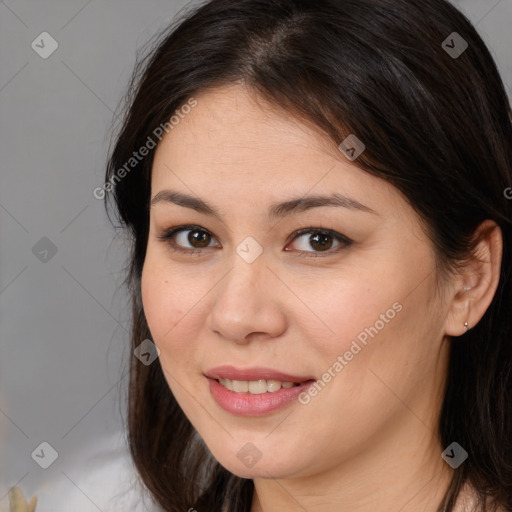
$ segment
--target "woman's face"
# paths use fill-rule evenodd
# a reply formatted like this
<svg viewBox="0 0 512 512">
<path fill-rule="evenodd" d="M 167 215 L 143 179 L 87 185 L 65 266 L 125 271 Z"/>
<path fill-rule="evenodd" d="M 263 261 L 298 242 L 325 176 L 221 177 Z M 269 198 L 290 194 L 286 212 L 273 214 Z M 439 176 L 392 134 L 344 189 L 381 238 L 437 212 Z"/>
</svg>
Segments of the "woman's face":
<svg viewBox="0 0 512 512">
<path fill-rule="evenodd" d="M 163 139 L 156 151 L 152 173 L 150 231 L 142 278 L 142 296 L 145 313 L 167 382 L 183 410 L 217 460 L 230 471 L 242 477 L 288 478 L 308 476 L 341 467 L 362 468 L 381 457 L 423 457 L 420 446 L 435 444 L 437 413 L 442 399 L 448 349 L 443 336 L 447 310 L 442 289 L 437 288 L 433 246 L 420 227 L 420 219 L 394 186 L 361 170 L 321 134 L 260 99 L 256 100 L 240 85 L 207 91 L 196 96 L 197 103 Z M 167 239 L 159 238 L 178 226 L 186 226 Z"/>
</svg>

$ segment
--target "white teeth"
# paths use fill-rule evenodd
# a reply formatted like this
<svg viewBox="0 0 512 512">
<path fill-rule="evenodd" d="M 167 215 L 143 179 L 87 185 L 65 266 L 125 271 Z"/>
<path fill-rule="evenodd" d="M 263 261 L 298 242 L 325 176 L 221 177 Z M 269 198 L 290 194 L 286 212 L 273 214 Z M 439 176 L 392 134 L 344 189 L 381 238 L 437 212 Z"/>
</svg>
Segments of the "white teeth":
<svg viewBox="0 0 512 512">
<path fill-rule="evenodd" d="M 232 381 L 229 379 L 220 379 L 221 384 L 225 386 L 227 389 L 232 391 L 233 389 Z"/>
<path fill-rule="evenodd" d="M 233 391 L 238 392 L 248 392 L 249 390 L 249 383 L 248 381 L 244 381 L 232 380 Z"/>
<path fill-rule="evenodd" d="M 282 385 L 280 381 L 269 379 L 271 380 L 267 380 L 267 391 L 270 392 L 280 391 Z"/>
<path fill-rule="evenodd" d="M 245 381 L 226 379 L 219 379 L 219 383 L 231 391 L 243 393 L 260 394 L 268 392 L 272 393 L 278 391 L 282 388 L 287 389 L 299 385 L 292 382 L 283 382 L 271 379 L 260 379 L 256 381 Z"/>
<path fill-rule="evenodd" d="M 267 392 L 267 384 L 265 380 L 261 379 L 257 381 L 250 381 L 248 387 L 249 393 L 254 394 L 262 394 Z"/>
</svg>

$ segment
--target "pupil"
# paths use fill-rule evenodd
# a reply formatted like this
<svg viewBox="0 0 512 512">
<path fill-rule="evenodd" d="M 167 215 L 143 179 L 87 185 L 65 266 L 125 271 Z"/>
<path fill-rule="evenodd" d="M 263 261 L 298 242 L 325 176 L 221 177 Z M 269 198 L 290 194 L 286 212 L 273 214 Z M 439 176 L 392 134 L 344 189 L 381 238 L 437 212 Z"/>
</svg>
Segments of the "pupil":
<svg viewBox="0 0 512 512">
<path fill-rule="evenodd" d="M 322 251 L 322 250 L 326 250 L 330 248 L 332 245 L 332 240 L 330 236 L 331 235 L 321 234 L 315 234 L 310 237 L 310 242 L 312 246 L 313 247 L 318 249 Z M 329 241 L 331 242 L 326 244 L 326 242 L 330 242 Z M 319 246 L 315 247 L 315 245 Z"/>
<path fill-rule="evenodd" d="M 208 233 L 200 231 L 191 231 L 189 234 L 189 241 L 192 245 L 197 244 L 197 246 L 202 247 L 208 246 L 209 242 L 209 237 Z"/>
</svg>

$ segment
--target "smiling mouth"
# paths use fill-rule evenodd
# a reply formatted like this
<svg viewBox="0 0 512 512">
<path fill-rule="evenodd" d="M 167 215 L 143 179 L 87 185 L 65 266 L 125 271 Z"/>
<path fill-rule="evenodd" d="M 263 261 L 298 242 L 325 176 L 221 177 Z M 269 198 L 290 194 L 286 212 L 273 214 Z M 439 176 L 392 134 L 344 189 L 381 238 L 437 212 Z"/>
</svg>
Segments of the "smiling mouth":
<svg viewBox="0 0 512 512">
<path fill-rule="evenodd" d="M 291 382 L 284 382 L 272 379 L 261 379 L 253 381 L 235 380 L 234 379 L 220 378 L 221 379 L 216 379 L 221 385 L 230 391 L 237 393 L 262 394 L 267 393 L 274 393 L 282 389 L 287 389 L 299 386 L 302 384 Z"/>
<path fill-rule="evenodd" d="M 266 368 L 238 369 L 228 366 L 210 370 L 205 376 L 208 382 L 211 395 L 220 407 L 229 413 L 238 416 L 256 417 L 270 414 L 292 404 L 300 394 L 309 388 L 316 380 L 310 376 L 296 376 L 280 372 L 276 370 Z"/>
</svg>

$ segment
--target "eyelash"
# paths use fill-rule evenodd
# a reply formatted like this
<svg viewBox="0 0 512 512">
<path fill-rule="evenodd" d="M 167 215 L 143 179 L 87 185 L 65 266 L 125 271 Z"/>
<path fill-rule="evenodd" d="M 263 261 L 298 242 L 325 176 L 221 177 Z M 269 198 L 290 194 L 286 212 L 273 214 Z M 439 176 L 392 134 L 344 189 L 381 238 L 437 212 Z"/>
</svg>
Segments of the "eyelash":
<svg viewBox="0 0 512 512">
<path fill-rule="evenodd" d="M 287 244 L 299 237 L 305 234 L 319 234 L 329 236 L 338 241 L 341 245 L 333 250 L 329 249 L 325 251 L 298 251 L 297 257 L 313 258 L 324 257 L 337 253 L 351 245 L 354 242 L 347 237 L 335 231 L 321 228 L 307 227 L 295 231 L 289 238 Z M 176 251 L 187 255 L 200 256 L 203 249 L 210 248 L 208 247 L 203 248 L 187 249 L 176 244 L 173 237 L 180 232 L 185 231 L 196 231 L 207 234 L 214 238 L 210 232 L 196 225 L 182 225 L 170 229 L 162 234 L 157 236 L 158 239 L 167 243 L 173 251 Z"/>
</svg>

